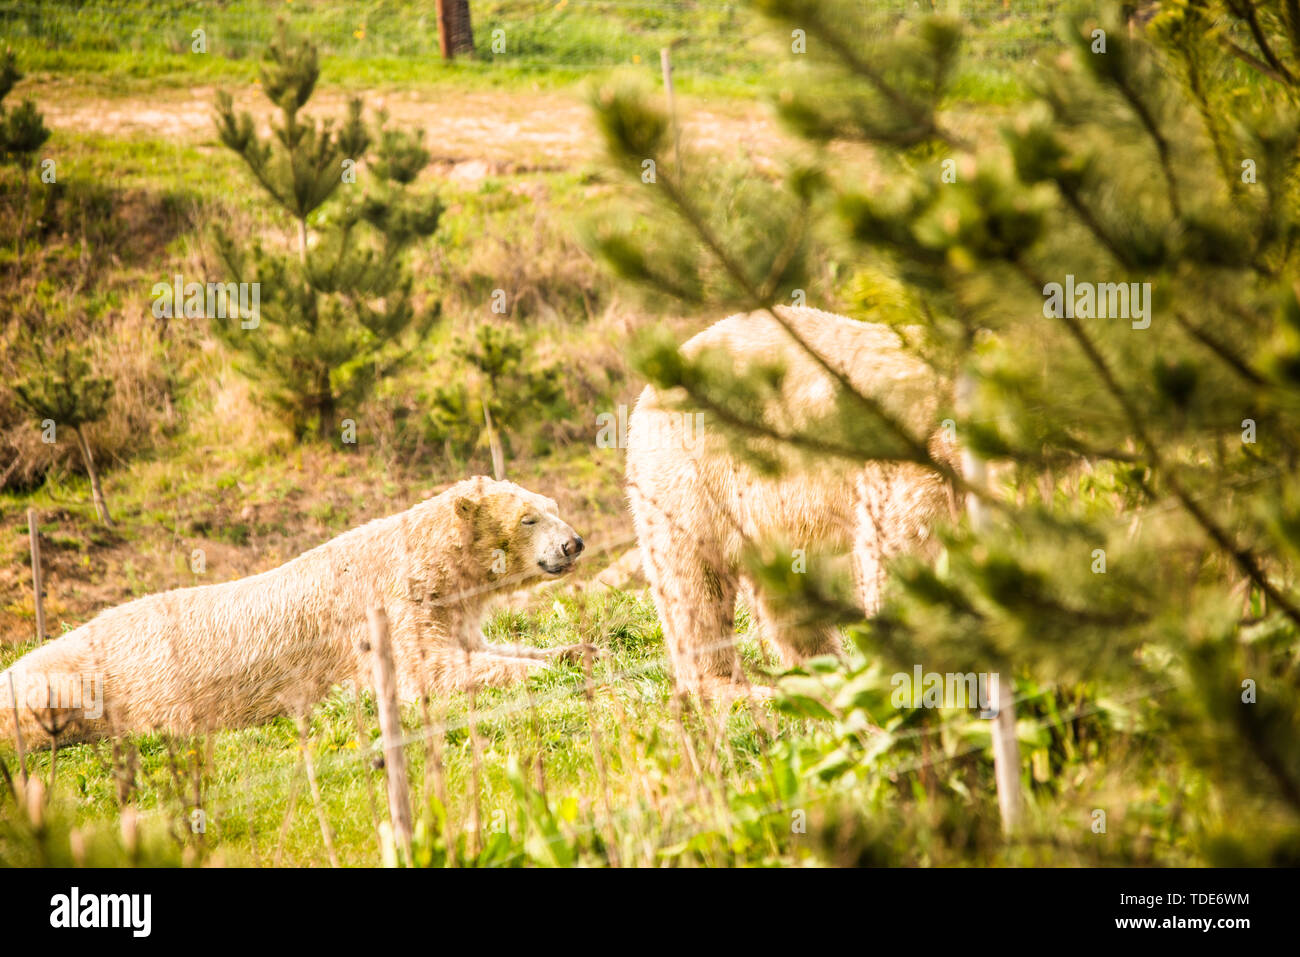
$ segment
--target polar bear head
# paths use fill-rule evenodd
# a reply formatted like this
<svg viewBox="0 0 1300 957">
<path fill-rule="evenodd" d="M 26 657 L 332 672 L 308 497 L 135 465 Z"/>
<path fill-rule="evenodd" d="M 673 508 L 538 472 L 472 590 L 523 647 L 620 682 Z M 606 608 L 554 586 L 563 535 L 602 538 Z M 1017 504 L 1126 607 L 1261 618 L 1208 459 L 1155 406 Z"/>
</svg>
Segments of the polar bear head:
<svg viewBox="0 0 1300 957">
<path fill-rule="evenodd" d="M 505 577 L 517 580 L 546 576 L 559 576 L 570 570 L 584 549 L 584 542 L 574 529 L 560 518 L 557 502 L 509 482 L 478 477 L 455 486 L 455 509 L 458 515 L 472 527 L 477 548 L 485 551 L 483 558 L 488 562 L 493 579 Z"/>
</svg>

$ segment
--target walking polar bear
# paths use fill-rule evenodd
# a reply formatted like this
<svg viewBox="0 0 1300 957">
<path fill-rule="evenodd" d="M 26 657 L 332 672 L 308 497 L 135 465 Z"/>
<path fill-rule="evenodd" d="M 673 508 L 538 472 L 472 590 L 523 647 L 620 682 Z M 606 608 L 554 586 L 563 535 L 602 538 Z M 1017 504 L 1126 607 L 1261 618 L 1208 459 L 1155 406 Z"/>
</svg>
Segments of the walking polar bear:
<svg viewBox="0 0 1300 957">
<path fill-rule="evenodd" d="M 86 740 L 123 731 L 162 730 L 193 733 L 251 725 L 316 703 L 332 685 L 351 679 L 367 681 L 371 671 L 365 652 L 368 607 L 379 604 L 388 616 L 400 697 L 407 699 L 473 682 L 487 686 L 515 681 L 557 657 L 574 658 L 590 646 L 543 649 L 486 643 L 479 628 L 489 597 L 537 578 L 565 574 L 583 550 L 583 540 L 559 516 L 556 502 L 510 483 L 475 477 L 398 514 L 362 525 L 268 572 L 225 583 L 180 589 L 148 596 L 105 611 L 86 624 L 28 654 L 0 676 L 0 736 L 13 741 L 15 709 L 27 745 L 49 744 L 49 729 L 62 726 L 59 742 Z"/>
<path fill-rule="evenodd" d="M 754 594 L 753 613 L 764 638 L 776 646 L 783 666 L 790 667 L 811 656 L 842 652 L 836 628 L 806 624 L 779 612 L 746 573 L 742 554 L 747 545 L 777 538 L 805 550 L 851 551 L 859 601 L 868 616 L 878 610 L 886 560 L 904 551 L 927 551 L 934 520 L 954 507 L 949 483 L 931 470 L 912 463 L 854 461 L 839 457 L 800 458 L 772 442 L 757 442 L 785 466 L 775 475 L 759 471 L 678 394 L 645 388 L 628 423 L 627 489 L 644 563 L 679 688 L 708 697 L 726 697 L 746 690 L 732 633 L 738 586 L 748 583 Z M 903 350 L 900 338 L 892 329 L 807 308 L 776 307 L 779 317 L 856 391 L 873 398 L 916 436 L 928 436 L 930 454 L 956 468 L 956 448 L 934 427 L 941 389 L 929 367 Z M 713 351 L 738 371 L 776 362 L 784 369 L 778 396 L 759 412 L 764 423 L 783 434 L 818 434 L 818 424 L 843 414 L 844 387 L 766 311 L 727 317 L 685 343 L 680 352 L 693 359 Z"/>
</svg>

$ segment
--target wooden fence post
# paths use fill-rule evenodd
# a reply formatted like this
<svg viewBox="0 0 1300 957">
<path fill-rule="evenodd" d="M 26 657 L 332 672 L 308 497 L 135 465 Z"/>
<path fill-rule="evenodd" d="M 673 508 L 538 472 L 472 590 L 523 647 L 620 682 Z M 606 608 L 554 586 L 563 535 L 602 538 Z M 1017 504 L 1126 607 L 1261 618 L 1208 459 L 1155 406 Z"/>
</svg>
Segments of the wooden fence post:
<svg viewBox="0 0 1300 957">
<path fill-rule="evenodd" d="M 396 678 L 386 614 L 381 607 L 371 606 L 368 613 L 374 684 L 386 774 L 389 811 L 399 862 L 409 865 L 412 859 L 412 814 L 398 702 Z"/>
<path fill-rule="evenodd" d="M 663 47 L 661 51 L 661 65 L 666 95 L 669 118 L 673 135 L 674 157 L 674 173 L 680 179 L 681 173 L 679 134 L 675 106 L 674 88 L 672 78 L 671 47 Z"/>
<path fill-rule="evenodd" d="M 995 781 L 1004 834 L 1010 836 L 1019 828 L 1022 809 L 1020 789 L 1020 756 L 1016 728 L 1016 719 L 1012 680 L 1010 675 L 1000 676 L 998 681 L 999 693 L 993 731 L 993 741 Z"/>
<path fill-rule="evenodd" d="M 27 512 L 33 583 L 36 628 L 38 642 L 44 642 L 46 633 L 43 605 L 43 579 L 40 554 L 39 534 L 36 509 L 28 507 Z"/>
<path fill-rule="evenodd" d="M 22 731 L 21 718 L 13 671 L 8 669 L 9 704 L 12 710 L 14 725 L 15 740 L 19 763 L 20 779 L 25 788 L 29 778 L 26 763 L 25 743 Z"/>
<path fill-rule="evenodd" d="M 993 721 L 992 738 L 994 757 L 995 781 L 1003 831 L 1008 837 L 1019 828 L 1022 807 L 1020 789 L 1020 759 L 1017 735 L 1012 675 L 998 675 L 996 703 L 988 702 L 997 708 Z M 982 490 L 987 488 L 987 467 L 986 462 L 963 445 L 961 455 L 963 477 L 971 486 Z M 973 494 L 968 494 L 966 504 L 971 526 L 978 533 L 990 527 L 987 507 Z M 968 410 L 975 383 L 969 372 L 963 371 L 958 378 L 956 386 L 957 407 L 963 411 Z"/>
</svg>

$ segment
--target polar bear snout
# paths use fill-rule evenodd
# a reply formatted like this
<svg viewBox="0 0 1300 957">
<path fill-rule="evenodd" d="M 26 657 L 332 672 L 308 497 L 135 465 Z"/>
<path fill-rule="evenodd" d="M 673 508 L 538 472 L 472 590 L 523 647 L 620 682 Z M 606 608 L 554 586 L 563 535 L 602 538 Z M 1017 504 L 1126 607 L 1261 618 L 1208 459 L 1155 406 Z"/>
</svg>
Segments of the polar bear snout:
<svg viewBox="0 0 1300 957">
<path fill-rule="evenodd" d="M 561 522 L 556 521 L 553 528 L 549 530 L 546 543 L 539 551 L 537 563 L 546 573 L 557 575 L 570 570 L 585 547 L 583 540 L 573 529 Z"/>
</svg>

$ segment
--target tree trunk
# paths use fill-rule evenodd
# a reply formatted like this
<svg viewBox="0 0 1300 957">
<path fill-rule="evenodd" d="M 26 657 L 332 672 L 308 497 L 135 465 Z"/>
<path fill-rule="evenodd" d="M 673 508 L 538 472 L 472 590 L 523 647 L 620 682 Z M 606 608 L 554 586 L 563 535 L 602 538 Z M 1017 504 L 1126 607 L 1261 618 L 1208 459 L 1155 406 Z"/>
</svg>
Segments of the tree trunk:
<svg viewBox="0 0 1300 957">
<path fill-rule="evenodd" d="M 450 13 L 448 7 L 451 0 L 436 0 L 436 15 L 441 57 L 445 60 L 451 60 L 454 56 L 450 18 Z"/>
<path fill-rule="evenodd" d="M 338 443 L 340 437 L 337 433 L 337 410 L 327 369 L 318 378 L 316 403 L 319 414 L 317 429 L 318 438 L 328 442 Z"/>
<path fill-rule="evenodd" d="M 486 429 L 493 468 L 494 478 L 498 481 L 505 481 L 504 455 L 502 446 L 491 416 L 487 399 L 482 402 Z"/>
<path fill-rule="evenodd" d="M 463 53 L 471 55 L 474 51 L 474 42 L 470 15 L 469 0 L 443 0 L 450 37 L 449 45 L 452 56 Z"/>
<path fill-rule="evenodd" d="M 15 266 L 16 274 L 21 275 L 22 270 L 23 250 L 25 241 L 26 227 L 29 213 L 30 193 L 30 177 L 24 168 L 23 173 L 23 190 L 21 200 L 22 205 L 17 240 Z"/>
<path fill-rule="evenodd" d="M 73 431 L 77 439 L 81 454 L 90 479 L 93 500 L 98 516 L 105 526 L 112 528 L 113 524 L 106 505 L 97 471 L 94 465 L 92 455 L 88 444 L 80 427 L 74 427 Z"/>
<path fill-rule="evenodd" d="M 298 219 L 299 251 L 300 261 L 304 266 L 306 265 L 307 243 L 307 229 L 305 219 Z"/>
</svg>

